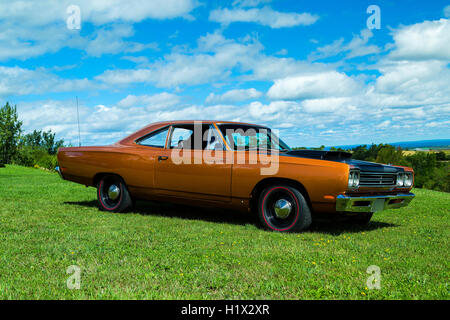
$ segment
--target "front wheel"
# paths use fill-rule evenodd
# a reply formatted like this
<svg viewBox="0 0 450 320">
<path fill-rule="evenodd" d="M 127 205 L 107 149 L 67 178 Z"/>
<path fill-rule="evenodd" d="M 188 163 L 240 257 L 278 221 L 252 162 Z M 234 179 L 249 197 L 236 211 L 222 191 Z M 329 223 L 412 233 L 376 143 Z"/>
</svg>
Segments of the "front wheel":
<svg viewBox="0 0 450 320">
<path fill-rule="evenodd" d="M 312 220 L 310 209 L 302 193 L 294 187 L 287 185 L 276 185 L 265 188 L 259 197 L 258 212 L 258 216 L 263 227 L 267 229 L 282 232 L 298 232 L 304 230 L 310 226 Z"/>
<path fill-rule="evenodd" d="M 117 176 L 111 175 L 105 175 L 99 182 L 97 186 L 97 192 L 99 208 L 101 210 L 113 212 L 124 212 L 132 206 L 132 200 L 125 184 L 121 178 Z"/>
</svg>

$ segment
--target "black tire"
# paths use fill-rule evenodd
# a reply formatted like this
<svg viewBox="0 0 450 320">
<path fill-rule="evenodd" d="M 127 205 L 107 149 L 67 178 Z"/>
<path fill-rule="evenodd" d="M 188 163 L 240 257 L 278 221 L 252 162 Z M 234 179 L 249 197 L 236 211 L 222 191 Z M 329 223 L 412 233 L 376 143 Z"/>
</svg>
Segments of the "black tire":
<svg viewBox="0 0 450 320">
<path fill-rule="evenodd" d="M 259 197 L 258 206 L 258 214 L 260 222 L 264 229 L 282 232 L 299 232 L 308 228 L 312 222 L 311 213 L 309 206 L 301 192 L 293 186 L 282 184 L 278 185 L 273 185 L 268 187 L 263 190 Z M 286 210 L 287 207 L 289 209 L 283 212 L 279 210 Z"/>
<path fill-rule="evenodd" d="M 363 226 L 368 225 L 373 215 L 373 213 L 368 213 L 362 212 L 364 213 L 359 213 L 355 216 L 350 217 L 350 223 Z"/>
<path fill-rule="evenodd" d="M 127 188 L 124 182 L 120 177 L 113 175 L 105 175 L 100 180 L 97 185 L 97 193 L 98 203 L 99 209 L 103 211 L 116 212 L 124 212 L 131 208 L 133 203 L 131 197 Z M 113 190 L 110 190 L 111 187 Z M 115 185 L 116 189 L 114 189 Z"/>
</svg>

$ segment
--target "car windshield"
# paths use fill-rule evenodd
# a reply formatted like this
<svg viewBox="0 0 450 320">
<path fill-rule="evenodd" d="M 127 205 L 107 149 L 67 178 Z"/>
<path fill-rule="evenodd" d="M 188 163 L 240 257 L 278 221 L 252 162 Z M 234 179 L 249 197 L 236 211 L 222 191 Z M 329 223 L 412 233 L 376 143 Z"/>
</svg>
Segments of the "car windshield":
<svg viewBox="0 0 450 320">
<path fill-rule="evenodd" d="M 292 151 L 290 147 L 275 135 L 271 129 L 265 127 L 237 124 L 220 124 L 218 126 L 231 149 L 236 150 L 276 150 L 280 152 Z"/>
</svg>

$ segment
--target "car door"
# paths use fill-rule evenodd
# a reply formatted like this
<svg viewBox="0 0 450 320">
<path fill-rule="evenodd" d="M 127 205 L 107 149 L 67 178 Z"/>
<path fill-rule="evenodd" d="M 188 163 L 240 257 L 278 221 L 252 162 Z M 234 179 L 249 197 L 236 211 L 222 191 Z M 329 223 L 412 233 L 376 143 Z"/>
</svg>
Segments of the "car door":
<svg viewBox="0 0 450 320">
<path fill-rule="evenodd" d="M 129 153 L 135 155 L 135 161 L 129 162 L 129 173 L 128 177 L 129 181 L 127 181 L 130 188 L 135 188 L 134 193 L 144 195 L 154 193 L 155 185 L 155 163 L 158 157 L 165 149 L 167 137 L 169 133 L 170 126 L 167 126 L 150 133 L 138 139 Z"/>
<path fill-rule="evenodd" d="M 217 131 L 212 135 L 217 137 L 212 141 L 205 141 L 205 139 L 211 139 L 210 131 L 205 135 L 205 127 L 209 130 L 216 130 L 212 124 L 196 126 L 192 123 L 181 124 L 173 125 L 170 130 L 168 142 L 165 149 L 160 151 L 155 163 L 155 186 L 160 194 L 179 197 L 225 202 L 231 201 L 231 178 L 232 164 L 225 161 L 225 152 L 223 144 L 217 138 L 218 134 Z M 215 159 L 223 159 L 223 161 L 210 161 Z M 201 143 L 195 143 L 197 142 L 200 135 Z M 210 148 L 213 143 L 215 148 Z"/>
</svg>

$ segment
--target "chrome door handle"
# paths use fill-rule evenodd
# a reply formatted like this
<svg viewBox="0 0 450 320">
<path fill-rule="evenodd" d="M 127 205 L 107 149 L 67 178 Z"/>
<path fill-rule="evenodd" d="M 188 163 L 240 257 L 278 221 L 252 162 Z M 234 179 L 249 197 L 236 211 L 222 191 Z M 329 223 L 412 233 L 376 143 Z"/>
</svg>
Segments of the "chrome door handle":
<svg viewBox="0 0 450 320">
<path fill-rule="evenodd" d="M 158 162 L 159 161 L 167 160 L 168 158 L 168 156 L 159 156 L 158 158 Z"/>
</svg>

